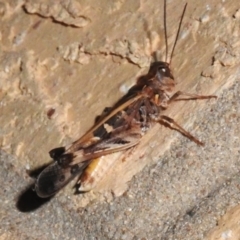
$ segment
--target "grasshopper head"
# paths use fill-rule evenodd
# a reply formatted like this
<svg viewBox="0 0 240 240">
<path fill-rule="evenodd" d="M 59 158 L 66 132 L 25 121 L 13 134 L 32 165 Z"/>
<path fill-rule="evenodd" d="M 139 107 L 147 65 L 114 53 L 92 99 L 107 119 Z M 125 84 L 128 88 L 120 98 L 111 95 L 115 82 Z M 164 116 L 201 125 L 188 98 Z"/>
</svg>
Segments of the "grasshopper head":
<svg viewBox="0 0 240 240">
<path fill-rule="evenodd" d="M 151 64 L 148 75 L 150 76 L 151 81 L 150 85 L 154 86 L 154 88 L 167 93 L 168 94 L 170 94 L 173 90 L 176 84 L 173 76 L 170 69 L 169 64 L 170 63 L 159 61 L 158 61 Z"/>
<path fill-rule="evenodd" d="M 172 74 L 168 63 L 167 62 L 157 61 L 158 62 L 153 62 L 150 67 L 149 73 L 155 77 L 158 81 L 162 82 L 163 79 L 165 79 L 169 78 L 173 80 L 174 80 L 174 78 Z"/>
</svg>

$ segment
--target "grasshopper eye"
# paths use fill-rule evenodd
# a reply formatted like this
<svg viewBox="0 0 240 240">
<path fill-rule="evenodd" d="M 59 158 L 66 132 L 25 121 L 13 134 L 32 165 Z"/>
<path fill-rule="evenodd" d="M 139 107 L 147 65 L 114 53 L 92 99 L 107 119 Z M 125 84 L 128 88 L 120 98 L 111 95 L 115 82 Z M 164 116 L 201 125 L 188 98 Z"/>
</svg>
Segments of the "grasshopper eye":
<svg viewBox="0 0 240 240">
<path fill-rule="evenodd" d="M 158 68 L 158 72 L 163 76 L 168 76 L 170 73 L 169 69 L 167 67 L 163 66 L 162 66 Z"/>
<path fill-rule="evenodd" d="M 163 77 L 167 77 L 168 78 L 174 79 L 172 74 L 168 66 L 159 66 L 157 69 L 157 74 L 159 79 Z"/>
<path fill-rule="evenodd" d="M 159 71 L 162 73 L 166 73 L 167 72 L 167 68 L 165 67 L 159 67 L 158 70 Z"/>
</svg>

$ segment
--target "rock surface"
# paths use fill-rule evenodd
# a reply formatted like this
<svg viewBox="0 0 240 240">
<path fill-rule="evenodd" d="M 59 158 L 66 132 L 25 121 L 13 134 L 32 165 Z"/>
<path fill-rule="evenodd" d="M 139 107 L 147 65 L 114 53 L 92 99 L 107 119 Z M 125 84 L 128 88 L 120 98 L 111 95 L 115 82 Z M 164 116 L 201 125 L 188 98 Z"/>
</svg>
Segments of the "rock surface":
<svg viewBox="0 0 240 240">
<path fill-rule="evenodd" d="M 114 166 L 93 191 L 83 195 L 74 195 L 71 184 L 53 198 L 49 199 L 39 199 L 31 189 L 33 181 L 26 172 L 51 162 L 47 152 L 53 148 L 68 144 L 77 139 L 92 126 L 95 117 L 100 114 L 104 108 L 112 105 L 135 83 L 137 78 L 148 71 L 152 53 L 156 51 L 159 59 L 163 60 L 165 56 L 163 20 L 163 3 L 154 1 L 89 1 L 85 2 L 45 1 L 12 1 L 0 2 L 1 31 L 0 72 L 0 142 L 1 146 L 0 191 L 0 239 L 183 239 L 238 239 L 239 227 L 239 180 L 240 94 L 240 5 L 239 1 L 195 1 L 194 5 L 189 3 L 183 22 L 181 34 L 172 61 L 172 66 L 178 85 L 176 90 L 207 95 L 214 94 L 218 96 L 218 100 L 178 102 L 173 104 L 166 113 L 205 143 L 205 147 L 200 147 L 186 139 L 178 133 L 162 126 L 156 126 L 127 157 L 122 153 L 118 153 Z M 179 20 L 184 3 L 177 1 L 170 1 L 167 6 L 168 39 L 170 51 L 176 34 Z"/>
</svg>

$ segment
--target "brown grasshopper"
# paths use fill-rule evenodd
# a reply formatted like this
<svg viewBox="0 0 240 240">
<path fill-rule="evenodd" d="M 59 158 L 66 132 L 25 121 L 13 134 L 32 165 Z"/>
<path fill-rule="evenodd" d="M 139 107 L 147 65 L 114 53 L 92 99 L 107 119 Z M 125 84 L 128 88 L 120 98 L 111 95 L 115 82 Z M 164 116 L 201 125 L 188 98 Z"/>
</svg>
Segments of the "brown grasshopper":
<svg viewBox="0 0 240 240">
<path fill-rule="evenodd" d="M 49 197 L 57 192 L 71 181 L 76 176 L 80 175 L 78 183 L 82 184 L 92 178 L 85 175 L 87 171 L 91 173 L 88 169 L 94 167 L 99 158 L 103 157 L 103 161 L 107 154 L 110 158 L 112 153 L 120 151 L 124 151 L 137 145 L 150 128 L 156 123 L 164 123 L 174 127 L 181 133 L 200 146 L 204 144 L 196 138 L 190 133 L 184 129 L 170 117 L 164 115 L 164 111 L 173 101 L 180 100 L 179 96 L 186 96 L 185 100 L 208 99 L 217 97 L 212 95 L 208 96 L 204 96 L 186 93 L 181 91 L 174 93 L 175 81 L 170 68 L 170 64 L 179 34 L 183 18 L 187 5 L 185 5 L 180 21 L 177 34 L 175 40 L 171 54 L 169 63 L 167 62 L 168 50 L 166 22 L 166 0 L 164 2 L 164 24 L 165 32 L 166 54 L 165 62 L 161 61 L 156 61 L 152 63 L 148 72 L 144 79 L 129 90 L 128 94 L 124 97 L 101 117 L 91 129 L 77 141 L 73 142 L 70 146 L 52 149 L 49 153 L 54 162 L 44 169 L 37 178 L 35 188 L 39 197 Z"/>
</svg>

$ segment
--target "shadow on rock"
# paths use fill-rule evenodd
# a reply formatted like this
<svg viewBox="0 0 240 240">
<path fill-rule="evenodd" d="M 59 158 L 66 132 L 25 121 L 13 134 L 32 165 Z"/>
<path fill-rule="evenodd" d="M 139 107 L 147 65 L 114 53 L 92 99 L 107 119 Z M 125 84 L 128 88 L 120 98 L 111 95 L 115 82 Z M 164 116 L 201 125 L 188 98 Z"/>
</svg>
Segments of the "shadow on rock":
<svg viewBox="0 0 240 240">
<path fill-rule="evenodd" d="M 16 204 L 17 209 L 22 212 L 30 212 L 36 210 L 48 202 L 49 202 L 52 197 L 46 198 L 40 198 L 33 189 L 34 188 L 34 184 L 33 184 L 26 189 L 18 198 L 18 200 Z"/>
<path fill-rule="evenodd" d="M 34 188 L 35 184 L 30 184 L 18 197 L 18 199 L 16 205 L 17 209 L 22 212 L 31 212 L 38 209 L 39 208 L 43 205 L 50 201 L 53 196 L 52 196 L 48 198 L 40 198 L 36 193 L 34 190 Z M 47 165 L 45 165 L 30 172 L 28 172 L 28 175 L 33 178 L 36 178 L 39 174 L 46 166 Z"/>
</svg>

